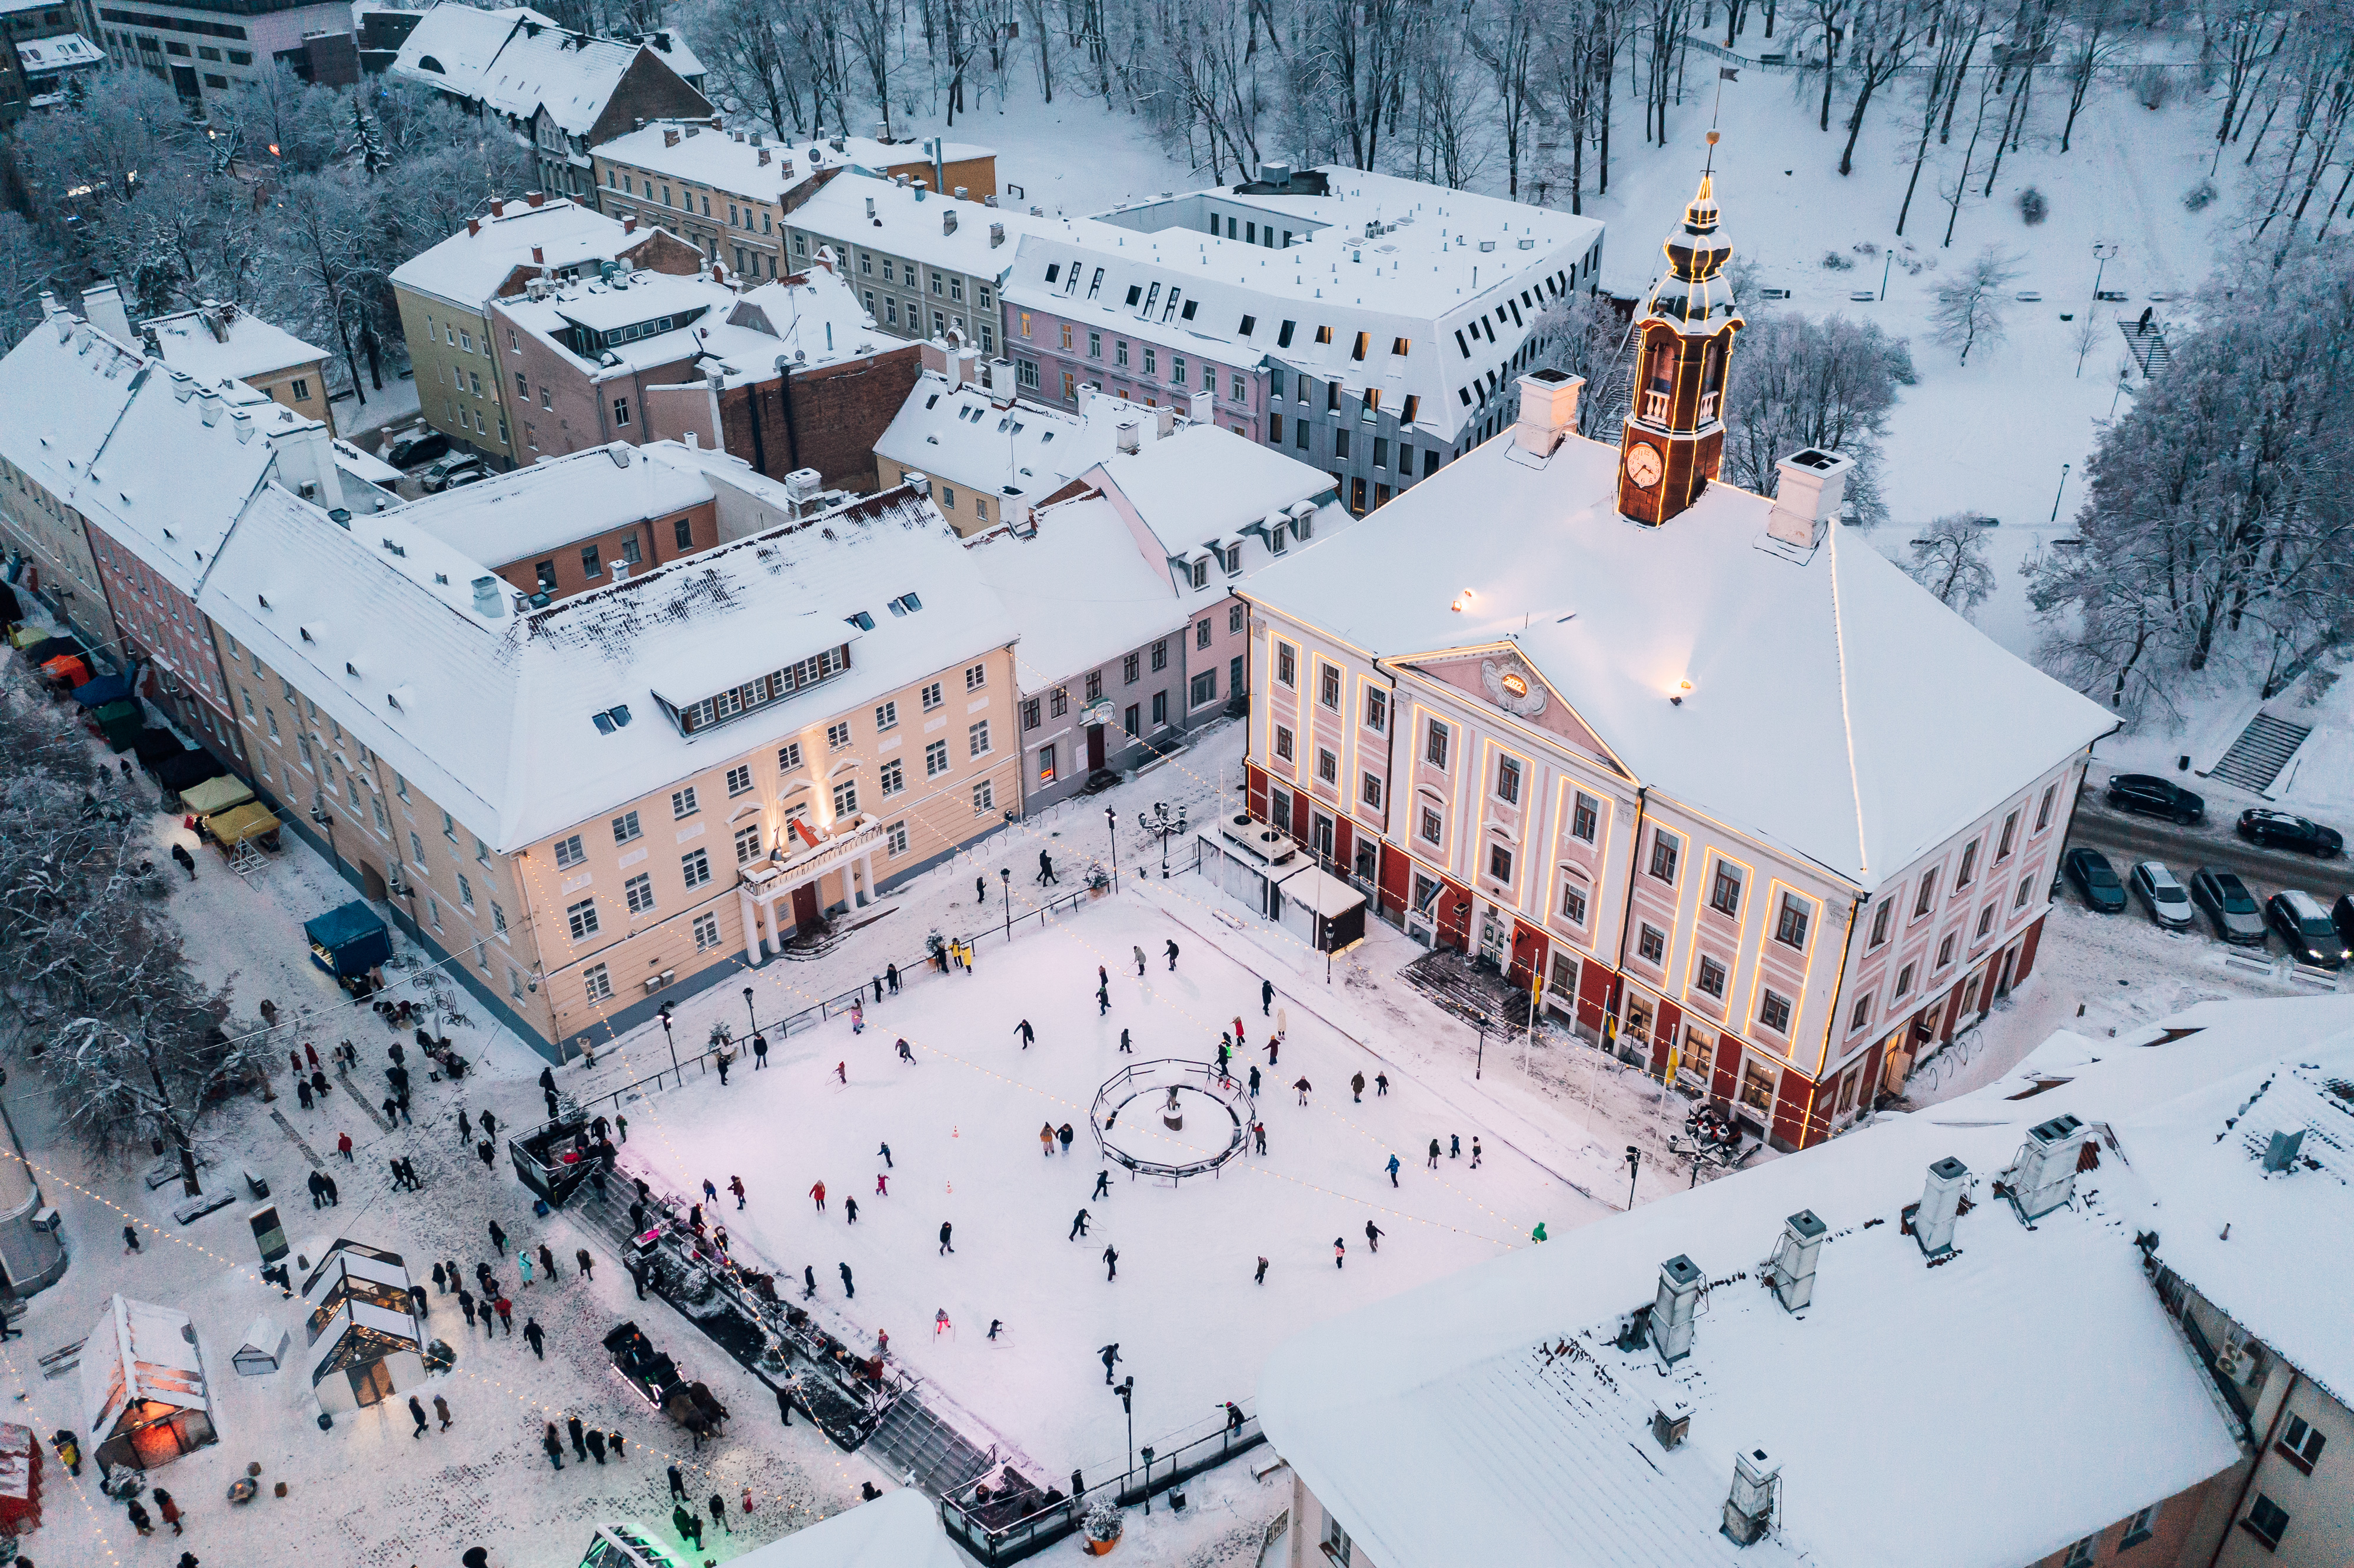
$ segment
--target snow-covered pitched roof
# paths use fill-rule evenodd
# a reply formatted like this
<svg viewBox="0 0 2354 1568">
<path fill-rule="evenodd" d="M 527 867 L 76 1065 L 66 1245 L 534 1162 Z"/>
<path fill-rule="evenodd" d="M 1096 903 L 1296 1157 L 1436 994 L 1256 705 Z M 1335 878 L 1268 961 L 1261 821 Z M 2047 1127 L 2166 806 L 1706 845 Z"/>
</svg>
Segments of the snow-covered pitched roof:
<svg viewBox="0 0 2354 1568">
<path fill-rule="evenodd" d="M 0 451 L 54 494 L 68 495 L 84 482 L 89 461 L 149 373 L 142 355 L 69 315 L 59 313 L 33 329 L 0 362 Z"/>
<path fill-rule="evenodd" d="M 642 52 L 651 54 L 684 78 L 702 74 L 702 65 L 674 34 L 653 35 L 645 39 L 600 37 L 567 31 L 556 20 L 527 7 L 479 8 L 446 0 L 418 23 L 388 68 L 395 73 L 483 103 L 511 119 L 530 119 L 544 106 L 559 127 L 576 135 L 592 129 L 622 78 Z"/>
<path fill-rule="evenodd" d="M 704 274 L 684 276 L 640 270 L 610 281 L 575 279 L 535 300 L 514 295 L 498 302 L 501 314 L 578 366 L 592 380 L 634 376 L 649 370 L 692 362 L 691 378 L 721 376 L 724 386 L 774 379 L 779 358 L 794 361 L 797 374 L 874 354 L 879 336 L 850 286 L 822 267 L 740 293 Z M 667 319 L 671 328 L 617 343 L 594 355 L 583 355 L 567 341 L 567 330 L 576 325 L 604 334 Z"/>
<path fill-rule="evenodd" d="M 1790 1563 L 1988 1568 L 2036 1561 L 2237 1463 L 2241 1452 L 2225 1412 L 2151 1287 L 2134 1242 L 2169 1149 L 2126 1118 L 2192 1077 L 2214 1086 L 2243 1059 L 2190 1038 L 2115 1050 L 2071 1080 L 2021 1101 L 2011 1085 L 1860 1129 L 1818 1148 L 1596 1223 L 1311 1330 L 1274 1352 L 1260 1381 L 1259 1417 L 1275 1446 L 1380 1568 L 1477 1562 L 1610 1565 Z M 2064 1114 L 2094 1127 L 2099 1168 L 2078 1177 L 2074 1202 L 2026 1225 L 1990 1191 L 2033 1126 Z M 1652 1302 L 1662 1261 L 1686 1255 L 1707 1280 L 1691 1356 L 1662 1375 L 1654 1351 L 1614 1349 L 1618 1315 Z M 1951 1156 L 1972 1172 L 1974 1206 L 1957 1221 L 1951 1260 L 1931 1267 L 1898 1219 L 1922 1195 L 1927 1165 Z M 1761 1448 L 1782 1465 L 1776 1532 L 1744 1552 L 1718 1532 L 1736 1452 Z M 1810 1308 L 1788 1314 L 1760 1284 L 1785 1218 L 1805 1209 L 1827 1225 Z M 1693 1407 L 1688 1441 L 1664 1451 L 1649 1431 L 1654 1404 L 1670 1397 Z"/>
<path fill-rule="evenodd" d="M 553 199 L 535 207 L 525 202 L 507 202 L 502 214 L 481 217 L 478 232 L 464 228 L 411 258 L 390 274 L 393 283 L 480 310 L 520 267 L 543 267 L 550 276 L 625 257 L 661 231 L 650 228 L 627 233 L 619 221 L 567 199 Z M 460 7 L 446 3 L 434 14 Z"/>
<path fill-rule="evenodd" d="M 1001 527 L 970 542 L 971 567 L 998 595 L 1022 631 L 1015 655 L 1020 686 L 1026 693 L 1073 677 L 1183 625 L 1188 614 L 1165 567 L 1144 559 L 1125 520 L 1108 500 L 1095 495 L 1043 509 L 1034 535 L 1023 538 Z"/>
<path fill-rule="evenodd" d="M 1100 483 L 1118 489 L 1171 556 L 1184 556 L 1306 501 L 1331 501 L 1336 491 L 1331 476 L 1274 448 L 1241 438 L 1214 425 L 1187 423 L 1166 437 L 1142 441 L 1135 453 L 1115 451 L 1101 461 Z"/>
<path fill-rule="evenodd" d="M 107 58 L 104 51 L 78 32 L 43 38 L 21 40 L 16 46 L 25 75 L 29 79 L 58 72 L 101 64 Z"/>
<path fill-rule="evenodd" d="M 683 180 L 773 202 L 784 189 L 820 171 L 854 165 L 872 172 L 931 162 L 925 142 L 884 143 L 872 138 L 843 138 L 843 148 L 837 152 L 830 142 L 780 141 L 710 128 L 708 122 L 656 121 L 598 144 L 594 151 L 599 157 Z M 995 156 L 994 149 L 950 141 L 941 150 L 947 164 Z M 664 144 L 671 133 L 678 137 L 674 145 Z"/>
<path fill-rule="evenodd" d="M 1836 525 L 1804 560 L 1761 548 L 1769 502 L 1724 483 L 1712 484 L 1691 508 L 1654 530 L 1616 514 L 1617 449 L 1572 435 L 1542 461 L 1519 451 L 1509 431 L 1410 488 L 1306 565 L 1271 566 L 1248 593 L 1377 657 L 1512 644 L 1633 774 L 1633 779 L 1869 891 L 2000 801 L 2019 782 L 2087 746 L 2114 725 L 2105 710 L 2019 660 L 1938 603 L 1893 563 Z"/>
<path fill-rule="evenodd" d="M 988 389 L 970 384 L 951 387 L 945 374 L 927 369 L 874 449 L 877 458 L 967 486 L 987 483 L 1014 514 L 1055 493 L 1074 478 L 1113 454 L 1121 420 L 1138 418 L 1149 439 L 1157 410 L 1109 397 L 1089 397 L 1078 414 L 1021 401 L 1003 406 Z"/>
<path fill-rule="evenodd" d="M 981 277 L 1002 278 L 1012 265 L 1024 236 L 1065 231 L 1068 226 L 1087 224 L 1090 220 L 1034 216 L 1024 211 L 931 194 L 917 187 L 854 171 L 825 185 L 789 216 L 788 224 L 842 243 L 862 243 L 932 266 Z M 991 243 L 991 226 L 1002 227 L 1003 238 L 997 246 Z M 874 202 L 875 219 L 866 217 L 866 202 Z M 955 217 L 953 231 L 948 229 L 943 216 Z"/>
<path fill-rule="evenodd" d="M 243 379 L 314 364 L 326 358 L 326 352 L 234 305 L 217 305 L 152 318 L 141 323 L 141 333 L 153 334 L 158 355 L 168 364 L 210 385 L 226 378 Z"/>
<path fill-rule="evenodd" d="M 933 1505 L 913 1489 L 900 1489 L 864 1502 L 756 1549 L 734 1560 L 731 1568 L 961 1568 L 965 1559 L 950 1545 Z"/>
<path fill-rule="evenodd" d="M 621 451 L 632 461 L 702 468 L 718 496 L 725 537 L 735 508 L 765 531 L 521 616 L 495 580 L 477 612 L 472 582 L 487 574 L 479 559 L 397 514 L 357 519 L 349 532 L 272 485 L 233 533 L 198 602 L 227 631 L 336 712 L 344 726 L 501 850 L 515 849 L 807 725 L 815 715 L 855 707 L 970 655 L 1012 641 L 1016 629 L 993 594 L 978 583 L 936 509 L 906 489 L 892 491 L 797 524 L 767 526 L 792 514 L 782 487 L 719 455 L 657 443 Z M 685 705 L 843 642 L 851 645 L 851 668 L 813 693 L 774 704 L 688 738 L 664 716 L 655 696 Z M 593 716 L 628 705 L 631 722 L 604 733 Z M 889 600 L 913 592 L 924 608 L 900 617 L 885 613 Z M 848 623 L 862 609 L 875 620 L 870 631 Z"/>
<path fill-rule="evenodd" d="M 616 443 L 540 461 L 376 514 L 376 521 L 402 520 L 492 566 L 529 558 L 568 543 L 643 521 L 657 521 L 714 500 L 714 490 L 698 473 L 642 460 L 628 443 Z"/>
<path fill-rule="evenodd" d="M 813 265 L 806 272 L 748 289 L 727 314 L 727 323 L 769 339 L 743 338 L 712 351 L 725 357 L 749 353 L 748 362 L 730 366 L 733 373 L 772 376 L 777 354 L 794 360 L 799 373 L 875 354 L 878 347 L 898 348 L 899 340 L 883 338 L 852 285 L 833 270 Z M 758 357 L 764 346 L 770 358 Z"/>
<path fill-rule="evenodd" d="M 118 1422 L 133 1404 L 152 1403 L 186 1410 L 209 1410 L 192 1320 L 186 1313 L 114 1294 L 87 1337 L 80 1361 L 84 1430 L 94 1446 L 111 1436 Z"/>
</svg>

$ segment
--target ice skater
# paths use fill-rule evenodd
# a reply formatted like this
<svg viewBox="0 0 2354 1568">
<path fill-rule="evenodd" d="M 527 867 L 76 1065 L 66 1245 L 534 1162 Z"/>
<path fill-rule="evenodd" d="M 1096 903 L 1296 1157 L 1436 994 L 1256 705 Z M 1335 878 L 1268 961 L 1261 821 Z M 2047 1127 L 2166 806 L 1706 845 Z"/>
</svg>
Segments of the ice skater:
<svg viewBox="0 0 2354 1568">
<path fill-rule="evenodd" d="M 1108 1198 L 1108 1168 L 1099 1171 L 1095 1188 L 1091 1195 L 1091 1201 Z"/>
<path fill-rule="evenodd" d="M 857 1202 L 854 1197 L 845 1199 L 844 1208 L 846 1224 L 855 1225 L 857 1219 Z M 722 1252 L 725 1248 L 723 1244 Z"/>
<path fill-rule="evenodd" d="M 1275 991 L 1271 980 L 1262 979 L 1261 993 L 1263 1016 L 1268 1016 Z"/>
<path fill-rule="evenodd" d="M 1433 1170 L 1437 1168 L 1441 1150 L 1438 1139 L 1435 1137 L 1428 1142 L 1426 1168 Z"/>
<path fill-rule="evenodd" d="M 1147 963 L 1146 956 L 1140 945 L 1133 945 L 1132 951 L 1137 966 L 1137 971 L 1140 978 L 1143 977 L 1146 972 Z"/>
<path fill-rule="evenodd" d="M 1042 1144 L 1042 1155 L 1051 1158 L 1055 1151 L 1055 1129 L 1050 1122 L 1043 1124 L 1038 1136 Z"/>
<path fill-rule="evenodd" d="M 1309 1080 L 1304 1075 L 1292 1086 L 1298 1093 L 1298 1105 L 1304 1107 L 1309 1104 L 1309 1096 L 1312 1086 Z"/>
<path fill-rule="evenodd" d="M 1461 1153 L 1460 1138 L 1458 1134 L 1449 1134 L 1449 1150 L 1448 1159 L 1459 1158 Z"/>
<path fill-rule="evenodd" d="M 917 1065 L 915 1056 L 908 1042 L 903 1036 L 896 1042 L 896 1052 L 898 1058 L 907 1065 Z"/>
<path fill-rule="evenodd" d="M 1473 1140 L 1470 1169 L 1479 1169 L 1481 1161 L 1481 1149 L 1479 1138 L 1476 1134 Z"/>
<path fill-rule="evenodd" d="M 837 1267 L 845 1290 L 846 1298 L 854 1298 L 854 1287 L 851 1266 L 845 1262 L 840 1262 Z"/>
<path fill-rule="evenodd" d="M 1082 1206 L 1077 1212 L 1066 1240 L 1078 1239 L 1087 1235 L 1089 1220 L 1089 1211 Z"/>
<path fill-rule="evenodd" d="M 1386 1170 L 1394 1190 L 1399 1186 L 1398 1176 L 1400 1169 L 1400 1160 L 1394 1151 L 1387 1160 Z"/>
<path fill-rule="evenodd" d="M 1029 1021 L 1025 1018 L 1018 1022 L 1013 1032 L 1021 1037 L 1022 1048 L 1026 1051 L 1034 1042 L 1034 1032 Z"/>
<path fill-rule="evenodd" d="M 1261 1085 L 1261 1075 L 1257 1066 L 1252 1065 L 1249 1069 L 1247 1076 L 1248 1091 L 1255 1099 L 1259 1095 Z"/>
<path fill-rule="evenodd" d="M 728 1190 L 736 1198 L 737 1210 L 741 1211 L 745 1208 L 748 1195 L 746 1187 L 740 1176 L 731 1175 Z"/>
<path fill-rule="evenodd" d="M 1268 1259 L 1262 1255 L 1257 1258 L 1257 1267 L 1254 1277 L 1255 1284 L 1263 1286 L 1269 1265 Z"/>
<path fill-rule="evenodd" d="M 1386 1233 L 1382 1231 L 1369 1219 L 1366 1223 L 1365 1231 L 1370 1251 L 1377 1255 L 1379 1238 Z"/>
<path fill-rule="evenodd" d="M 887 1196 L 887 1189 L 888 1172 L 881 1172 L 876 1175 L 875 1195 Z"/>
<path fill-rule="evenodd" d="M 1166 941 L 1165 950 L 1170 972 L 1174 972 L 1180 949 L 1178 945 L 1172 938 Z"/>
<path fill-rule="evenodd" d="M 886 1169 L 891 1168 L 893 1164 L 891 1151 L 887 1142 L 880 1144 L 878 1150 L 878 1156 L 885 1160 Z"/>
<path fill-rule="evenodd" d="M 1118 1342 L 1112 1342 L 1099 1349 L 1097 1354 L 1105 1368 L 1107 1386 L 1114 1383 L 1113 1366 L 1125 1359 L 1120 1353 Z"/>
<path fill-rule="evenodd" d="M 1119 1051 L 1123 1054 L 1132 1054 L 1132 1045 L 1130 1036 L 1130 1033 L 1126 1027 L 1121 1030 Z"/>
<path fill-rule="evenodd" d="M 1389 1091 L 1389 1081 L 1386 1077 L 1385 1073 L 1377 1073 L 1374 1082 L 1376 1090 L 1376 1097 L 1386 1097 Z"/>
<path fill-rule="evenodd" d="M 1345 1261 L 1345 1240 L 1341 1237 L 1336 1237 L 1334 1242 L 1335 1262 L 1336 1270 L 1343 1267 Z"/>
<path fill-rule="evenodd" d="M 938 1233 L 938 1250 L 937 1255 L 952 1255 L 955 1250 L 952 1245 L 952 1222 L 942 1222 Z"/>
<path fill-rule="evenodd" d="M 1108 1245 L 1102 1256 L 1108 1266 L 1107 1282 L 1116 1280 L 1119 1256 L 1115 1247 Z"/>
<path fill-rule="evenodd" d="M 1352 1103 L 1362 1104 L 1362 1098 L 1366 1081 L 1361 1071 L 1352 1075 L 1350 1083 L 1352 1092 Z"/>
<path fill-rule="evenodd" d="M 821 1213 L 824 1213 L 826 1191 L 824 1182 L 821 1180 L 815 1182 L 810 1191 L 810 1194 L 813 1199 L 816 1211 Z"/>
<path fill-rule="evenodd" d="M 1108 1014 L 1109 1004 L 1108 984 L 1100 984 L 1097 996 L 1099 1017 Z"/>
</svg>

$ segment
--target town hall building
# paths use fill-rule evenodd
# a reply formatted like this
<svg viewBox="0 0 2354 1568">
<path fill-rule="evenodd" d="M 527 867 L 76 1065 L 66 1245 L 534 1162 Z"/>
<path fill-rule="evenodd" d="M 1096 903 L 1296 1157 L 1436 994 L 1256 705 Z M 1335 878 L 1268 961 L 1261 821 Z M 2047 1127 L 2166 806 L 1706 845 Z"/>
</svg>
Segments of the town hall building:
<svg viewBox="0 0 2354 1568">
<path fill-rule="evenodd" d="M 1718 483 L 1724 396 L 1743 320 L 1724 267 L 1732 253 L 1707 177 L 1664 248 L 1669 264 L 1637 318 L 1633 397 L 1615 445 L 1575 433 L 1582 380 L 1546 369 L 1519 378 L 1519 421 L 1311 556 L 1272 565 L 1240 591 L 1252 607 L 1249 810 L 1373 892 L 1379 914 L 1422 941 L 1479 954 L 1579 1031 L 1729 1109 L 1780 1149 L 1819 1142 L 1905 1078 L 1913 1059 L 2029 975 L 2083 768 L 2112 715 L 1992 643 L 1839 521 L 1850 460 L 1812 449 L 1785 458 L 1772 499 Z"/>
</svg>

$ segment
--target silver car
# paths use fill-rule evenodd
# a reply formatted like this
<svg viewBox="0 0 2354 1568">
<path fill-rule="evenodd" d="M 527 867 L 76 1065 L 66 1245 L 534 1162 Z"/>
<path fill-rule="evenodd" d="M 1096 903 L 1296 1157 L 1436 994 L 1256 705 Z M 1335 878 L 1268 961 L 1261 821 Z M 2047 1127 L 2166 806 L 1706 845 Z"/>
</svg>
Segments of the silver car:
<svg viewBox="0 0 2354 1568">
<path fill-rule="evenodd" d="M 2193 922 L 2193 909 L 2189 892 L 2164 863 L 2151 859 L 2134 863 L 2129 875 L 2129 885 L 2147 908 L 2154 923 L 2163 928 L 2172 930 L 2190 928 Z"/>
</svg>

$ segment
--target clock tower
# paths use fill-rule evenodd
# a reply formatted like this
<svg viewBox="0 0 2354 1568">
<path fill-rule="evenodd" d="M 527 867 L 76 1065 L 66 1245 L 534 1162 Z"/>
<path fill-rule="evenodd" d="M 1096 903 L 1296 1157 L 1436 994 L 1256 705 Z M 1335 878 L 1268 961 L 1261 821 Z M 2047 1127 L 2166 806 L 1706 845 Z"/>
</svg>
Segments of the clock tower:
<svg viewBox="0 0 2354 1568">
<path fill-rule="evenodd" d="M 1723 270 L 1732 249 L 1719 224 L 1712 175 L 1705 173 L 1682 224 L 1663 244 L 1669 265 L 1636 319 L 1631 397 L 1622 432 L 1617 504 L 1621 515 L 1647 525 L 1658 526 L 1690 506 L 1719 471 L 1723 437 L 1722 415 L 1732 343 L 1744 323 Z"/>
</svg>

